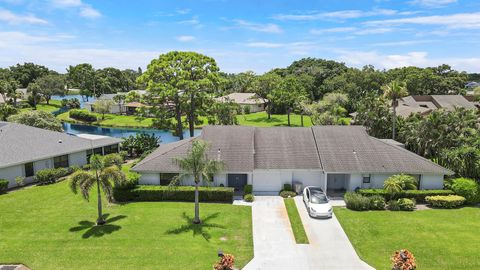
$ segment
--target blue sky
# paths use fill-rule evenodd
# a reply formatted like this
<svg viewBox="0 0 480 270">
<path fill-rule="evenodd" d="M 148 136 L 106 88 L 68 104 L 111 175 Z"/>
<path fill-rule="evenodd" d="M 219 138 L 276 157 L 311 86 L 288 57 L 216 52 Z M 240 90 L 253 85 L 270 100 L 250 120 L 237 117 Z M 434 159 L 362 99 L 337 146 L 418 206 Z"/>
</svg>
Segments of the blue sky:
<svg viewBox="0 0 480 270">
<path fill-rule="evenodd" d="M 258 1 L 197 0 L 193 1 L 139 1 L 119 0 L 115 1 L 69 0 L 0 0 L 0 66 L 5 67 L 21 62 L 29 61 L 45 65 L 63 73 L 68 65 L 88 62 L 99 68 L 110 66 L 121 68 L 145 68 L 152 58 L 171 50 L 191 50 L 206 54 L 216 59 L 222 71 L 235 72 L 250 70 L 261 73 L 276 67 L 285 67 L 294 60 L 306 57 L 316 57 L 341 61 L 350 66 L 360 67 L 369 63 L 380 69 L 412 65 L 423 67 L 447 63 L 458 69 L 480 73 L 480 0 L 350 0 L 286 1 L 282 0 Z"/>
</svg>

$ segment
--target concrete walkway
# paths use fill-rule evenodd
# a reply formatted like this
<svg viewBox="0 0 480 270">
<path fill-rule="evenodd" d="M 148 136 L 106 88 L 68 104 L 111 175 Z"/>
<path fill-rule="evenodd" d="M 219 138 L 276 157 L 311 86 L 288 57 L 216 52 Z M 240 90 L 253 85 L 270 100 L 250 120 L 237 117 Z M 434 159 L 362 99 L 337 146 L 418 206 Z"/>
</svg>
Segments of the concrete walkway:
<svg viewBox="0 0 480 270">
<path fill-rule="evenodd" d="M 277 196 L 256 196 L 252 208 L 253 235 L 254 245 L 254 259 L 242 269 L 248 270 L 269 269 L 281 270 L 286 269 L 361 269 L 373 269 L 359 259 L 335 217 L 328 220 L 316 220 L 309 218 L 300 196 L 295 200 L 311 244 L 296 244 L 291 228 L 285 206 L 281 197 Z"/>
</svg>

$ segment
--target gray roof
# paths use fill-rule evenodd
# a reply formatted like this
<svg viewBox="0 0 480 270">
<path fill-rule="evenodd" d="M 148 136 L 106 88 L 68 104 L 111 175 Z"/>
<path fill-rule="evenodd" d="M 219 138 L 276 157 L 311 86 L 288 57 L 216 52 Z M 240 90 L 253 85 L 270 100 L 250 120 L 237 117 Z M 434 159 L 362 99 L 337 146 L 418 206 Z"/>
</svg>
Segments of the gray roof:
<svg viewBox="0 0 480 270">
<path fill-rule="evenodd" d="M 452 172 L 424 158 L 398 146 L 393 145 L 368 135 L 365 128 L 361 126 L 316 126 L 312 127 L 317 143 L 319 153 L 325 172 L 352 173 L 356 172 L 369 173 L 407 173 L 418 174 L 422 173 L 443 174 L 451 174 Z"/>
<path fill-rule="evenodd" d="M 443 174 L 451 174 L 452 172 L 395 144 L 385 142 L 368 135 L 364 127 L 358 126 L 320 126 L 309 128 L 272 127 L 266 128 L 239 126 L 208 126 L 203 128 L 202 134 L 199 138 L 208 142 L 211 146 L 208 156 L 212 159 L 220 159 L 226 163 L 226 172 L 250 172 L 256 169 L 306 169 L 323 170 L 328 173 L 407 173 L 418 174 L 422 173 Z M 173 163 L 174 158 L 186 156 L 194 138 L 170 144 L 161 145 L 158 149 L 136 165 L 133 170 L 141 172 L 180 172 L 179 168 Z"/>
<path fill-rule="evenodd" d="M 93 139 L 87 139 L 64 133 L 52 131 L 14 123 L 4 122 L 0 122 L 0 168 L 11 166 L 24 163 L 82 151 L 97 147 L 99 147 L 121 143 L 121 139 L 103 136 L 97 136 Z"/>
<path fill-rule="evenodd" d="M 468 101 L 464 96 L 460 95 L 432 95 L 433 101 L 437 104 L 442 108 L 444 108 L 448 110 L 453 110 L 455 106 L 456 107 L 463 107 L 469 109 L 476 109 L 476 108 L 473 103 Z"/>
<path fill-rule="evenodd" d="M 228 94 L 228 95 L 217 98 L 217 101 L 223 102 L 228 101 L 232 101 L 238 104 L 242 104 L 246 105 L 246 104 L 250 105 L 261 104 L 268 102 L 268 100 L 264 99 L 263 99 L 255 93 L 241 93 L 235 92 Z"/>
</svg>

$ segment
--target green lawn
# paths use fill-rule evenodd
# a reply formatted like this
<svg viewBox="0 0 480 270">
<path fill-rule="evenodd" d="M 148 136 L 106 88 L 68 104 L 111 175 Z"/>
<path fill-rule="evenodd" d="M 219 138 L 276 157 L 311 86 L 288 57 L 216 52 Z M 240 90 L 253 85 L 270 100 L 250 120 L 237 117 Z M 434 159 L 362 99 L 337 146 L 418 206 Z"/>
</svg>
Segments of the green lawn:
<svg viewBox="0 0 480 270">
<path fill-rule="evenodd" d="M 359 212 L 342 208 L 334 207 L 335 214 L 356 250 L 362 259 L 377 269 L 391 269 L 390 257 L 396 250 L 408 248 L 413 253 L 417 260 L 418 269 L 480 269 L 480 257 L 478 253 L 480 249 L 480 208 L 467 207 L 459 209 L 445 210 L 438 209 L 409 212 L 377 211 Z"/>
<path fill-rule="evenodd" d="M 135 116 L 127 115 L 105 114 L 105 119 L 102 120 L 102 114 L 92 113 L 97 116 L 98 121 L 91 123 L 93 125 L 109 127 L 113 127 L 136 128 L 150 128 L 153 123 L 153 118 L 139 118 Z M 69 112 L 65 112 L 57 116 L 58 119 L 65 122 L 74 123 L 83 123 L 83 122 L 69 117 Z"/>
<path fill-rule="evenodd" d="M 237 267 L 243 267 L 253 256 L 253 247 L 251 217 L 251 207 L 235 206 L 228 204 L 213 204 L 201 203 L 200 210 L 203 225 L 195 227 L 192 223 L 194 203 L 164 202 L 152 202 L 132 203 L 121 205 L 111 205 L 105 208 L 108 224 L 100 227 L 93 227 L 96 215 L 95 194 L 91 194 L 92 201 L 87 202 L 70 191 L 66 181 L 52 185 L 28 188 L 0 196 L 0 263 L 24 263 L 32 269 L 210 269 L 214 262 L 218 260 L 217 253 L 218 249 L 235 255 Z"/>
<path fill-rule="evenodd" d="M 288 119 L 287 115 L 271 115 L 271 119 L 268 119 L 268 114 L 265 112 L 259 112 L 243 115 L 238 115 L 237 118 L 239 125 L 250 126 L 264 127 L 277 126 L 288 126 Z M 301 115 L 291 114 L 291 126 L 301 126 Z M 304 126 L 308 127 L 313 125 L 309 116 L 304 116 Z"/>
<path fill-rule="evenodd" d="M 284 200 L 287 211 L 291 225 L 294 236 L 297 244 L 308 244 L 309 242 L 302 222 L 297 208 L 295 202 L 293 198 L 286 198 Z"/>
<path fill-rule="evenodd" d="M 50 100 L 49 104 L 48 105 L 45 103 L 37 104 L 37 110 L 42 111 L 49 112 L 53 112 L 60 109 L 61 107 L 61 101 L 59 100 Z M 23 111 L 33 110 L 33 108 L 25 108 L 23 109 L 20 110 Z"/>
</svg>

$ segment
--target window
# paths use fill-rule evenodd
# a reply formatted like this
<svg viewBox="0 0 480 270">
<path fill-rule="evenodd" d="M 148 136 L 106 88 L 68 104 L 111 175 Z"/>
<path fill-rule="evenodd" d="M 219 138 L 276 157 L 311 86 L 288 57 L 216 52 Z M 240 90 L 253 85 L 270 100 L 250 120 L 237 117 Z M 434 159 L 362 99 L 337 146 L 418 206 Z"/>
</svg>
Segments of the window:
<svg viewBox="0 0 480 270">
<path fill-rule="evenodd" d="M 90 159 L 93 154 L 101 155 L 103 154 L 102 149 L 102 147 L 97 148 L 93 149 L 93 152 L 91 149 L 87 150 L 87 161 L 88 165 L 90 163 Z"/>
<path fill-rule="evenodd" d="M 34 167 L 33 162 L 29 162 L 31 163 L 27 163 L 23 166 L 25 166 L 25 177 L 29 177 L 34 176 Z"/>
<path fill-rule="evenodd" d="M 369 174 L 367 175 L 363 175 L 363 183 L 365 184 L 369 184 L 371 180 L 371 175 Z"/>
<path fill-rule="evenodd" d="M 63 167 L 64 168 L 69 167 L 69 160 L 68 155 L 64 155 L 62 156 L 54 157 L 54 168 L 59 168 Z"/>
<path fill-rule="evenodd" d="M 116 145 L 105 146 L 104 149 L 104 153 L 105 155 L 113 153 L 118 153 L 118 144 L 114 144 Z"/>
<path fill-rule="evenodd" d="M 174 178 L 175 177 L 179 175 L 176 173 L 160 173 L 160 185 L 165 186 L 169 185 Z"/>
</svg>

